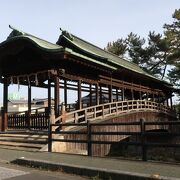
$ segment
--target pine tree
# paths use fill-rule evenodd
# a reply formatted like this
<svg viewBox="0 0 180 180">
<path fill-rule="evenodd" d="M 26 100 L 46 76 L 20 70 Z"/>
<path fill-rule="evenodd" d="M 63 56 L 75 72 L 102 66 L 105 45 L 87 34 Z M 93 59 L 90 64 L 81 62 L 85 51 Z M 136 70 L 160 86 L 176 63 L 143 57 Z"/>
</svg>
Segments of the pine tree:
<svg viewBox="0 0 180 180">
<path fill-rule="evenodd" d="M 126 52 L 127 48 L 127 46 L 125 40 L 121 38 L 121 39 L 116 40 L 118 41 L 108 42 L 106 49 L 105 47 L 105 51 L 106 50 L 121 57 L 123 57 Z"/>
<path fill-rule="evenodd" d="M 172 16 L 174 20 L 172 24 L 166 24 L 164 25 L 165 31 L 164 33 L 170 45 L 169 58 L 169 64 L 173 65 L 172 66 L 172 67 L 168 74 L 170 81 L 176 85 L 180 86 L 180 51 L 180 9 L 176 9 Z"/>
</svg>

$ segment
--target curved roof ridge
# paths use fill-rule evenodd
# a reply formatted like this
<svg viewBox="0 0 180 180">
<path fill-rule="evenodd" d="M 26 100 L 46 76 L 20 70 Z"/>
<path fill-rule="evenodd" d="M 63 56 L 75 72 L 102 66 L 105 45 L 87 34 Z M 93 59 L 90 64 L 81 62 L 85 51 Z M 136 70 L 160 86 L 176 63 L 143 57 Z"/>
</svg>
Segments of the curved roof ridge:
<svg viewBox="0 0 180 180">
<path fill-rule="evenodd" d="M 126 59 L 122 58 L 117 55 L 105 50 L 104 49 L 97 46 L 93 44 L 92 43 L 85 40 L 81 38 L 80 38 L 77 36 L 73 34 L 68 32 L 69 31 L 63 30 L 60 28 L 61 32 L 62 30 L 62 35 L 64 35 L 64 36 L 72 41 L 74 41 L 74 38 L 81 40 L 81 41 L 94 47 L 95 48 L 105 52 L 106 53 L 111 55 L 115 57 L 120 59 L 120 60 L 125 62 L 128 63 L 132 64 L 132 65 L 137 67 L 141 69 L 142 70 L 138 65 Z M 94 54 L 97 54 L 93 52 L 91 52 Z M 103 56 L 101 56 L 104 58 L 107 58 Z M 71 36 L 71 38 L 68 37 Z"/>
<path fill-rule="evenodd" d="M 63 47 L 59 45 L 48 41 L 40 38 L 31 34 L 20 30 L 10 25 L 9 24 L 9 28 L 13 30 L 10 34 L 7 39 L 9 39 L 20 36 L 27 37 L 29 37 L 34 38 L 47 43 L 52 45 L 61 47 Z M 13 31 L 18 33 L 19 34 L 15 34 L 17 33 L 13 34 Z"/>
</svg>

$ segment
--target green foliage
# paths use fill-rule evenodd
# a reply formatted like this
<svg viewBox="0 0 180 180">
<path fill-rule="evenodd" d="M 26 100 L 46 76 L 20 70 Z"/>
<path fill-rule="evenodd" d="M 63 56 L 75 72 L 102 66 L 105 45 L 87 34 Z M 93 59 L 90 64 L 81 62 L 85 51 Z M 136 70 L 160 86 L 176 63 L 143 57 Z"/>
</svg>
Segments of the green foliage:
<svg viewBox="0 0 180 180">
<path fill-rule="evenodd" d="M 172 24 L 164 24 L 165 31 L 163 35 L 154 32 L 149 32 L 147 41 L 136 34 L 132 33 L 132 32 L 128 35 L 126 39 L 118 39 L 117 41 L 109 42 L 107 45 L 106 50 L 111 52 L 117 55 L 123 57 L 125 54 L 131 62 L 135 63 L 149 73 L 158 77 L 162 79 L 164 78 L 166 74 L 169 76 L 168 77 L 173 84 L 180 85 L 179 78 L 180 80 L 180 64 L 179 66 L 180 58 L 180 9 L 174 11 L 173 18 L 174 20 Z M 167 74 L 167 66 L 172 68 Z"/>
<path fill-rule="evenodd" d="M 168 74 L 168 76 L 172 83 L 179 86 L 180 84 L 179 79 L 180 81 L 180 64 L 179 66 L 180 58 L 180 9 L 176 9 L 173 15 L 173 20 L 174 20 L 172 24 L 166 24 L 164 25 L 165 31 L 164 33 L 166 37 L 168 42 L 170 43 L 170 47 L 169 62 L 173 67 L 171 69 Z"/>
<path fill-rule="evenodd" d="M 123 57 L 124 53 L 125 54 L 127 47 L 126 42 L 125 44 L 125 40 L 121 39 L 119 39 L 116 41 L 111 43 L 111 42 L 108 43 L 106 48 L 104 49 L 106 50 L 121 57 Z"/>
</svg>

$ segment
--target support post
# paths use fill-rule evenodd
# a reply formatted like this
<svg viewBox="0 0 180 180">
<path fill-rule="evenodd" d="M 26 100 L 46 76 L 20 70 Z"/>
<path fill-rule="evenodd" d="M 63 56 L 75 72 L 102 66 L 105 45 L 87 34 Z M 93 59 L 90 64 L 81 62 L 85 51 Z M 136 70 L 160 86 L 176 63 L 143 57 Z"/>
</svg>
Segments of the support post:
<svg viewBox="0 0 180 180">
<path fill-rule="evenodd" d="M 3 92 L 4 90 L 3 94 L 4 92 L 3 97 L 3 108 L 2 123 L 2 131 L 6 131 L 6 130 L 8 126 L 8 84 L 6 78 L 3 85 Z"/>
<path fill-rule="evenodd" d="M 100 93 L 99 91 L 100 100 L 100 104 L 104 104 L 103 103 L 102 90 L 102 86 L 100 84 L 99 88 L 100 86 Z"/>
<path fill-rule="evenodd" d="M 140 100 L 142 100 L 142 92 L 140 91 L 139 90 Z"/>
<path fill-rule="evenodd" d="M 173 108 L 172 96 L 170 98 L 170 106 L 172 110 Z"/>
<path fill-rule="evenodd" d="M 112 89 L 112 85 L 109 85 L 109 102 L 113 102 Z"/>
<path fill-rule="evenodd" d="M 67 107 L 67 80 L 65 78 L 64 83 L 64 100 L 65 110 Z"/>
<path fill-rule="evenodd" d="M 89 90 L 90 94 L 89 92 L 90 98 L 89 96 L 90 99 L 89 106 L 92 106 L 92 84 L 89 84 L 89 88 L 90 92 Z"/>
<path fill-rule="evenodd" d="M 116 101 L 120 100 L 119 99 L 119 92 L 117 87 L 116 89 Z"/>
<path fill-rule="evenodd" d="M 169 107 L 169 103 L 168 99 L 166 100 L 167 106 L 168 107 Z"/>
<path fill-rule="evenodd" d="M 125 99 L 124 88 L 124 87 L 122 89 L 122 101 L 126 100 Z"/>
<path fill-rule="evenodd" d="M 78 83 L 78 109 L 82 109 L 82 95 L 81 84 L 81 80 L 79 80 Z"/>
<path fill-rule="evenodd" d="M 134 100 L 134 91 L 135 90 L 131 89 L 132 100 Z"/>
<path fill-rule="evenodd" d="M 59 82 L 60 84 L 59 79 L 59 78 L 56 74 L 55 78 L 54 82 L 55 81 L 54 85 L 55 83 L 54 92 L 54 101 L 55 99 L 54 105 L 55 117 L 58 117 L 60 112 L 59 111 L 59 104 L 60 100 L 59 95 L 60 97 L 60 93 L 59 90 L 60 92 L 60 87 Z"/>
<path fill-rule="evenodd" d="M 52 80 L 48 79 L 48 112 L 49 116 L 51 112 L 51 81 Z"/>
<path fill-rule="evenodd" d="M 96 105 L 99 105 L 99 87 L 98 83 L 94 86 L 96 86 Z"/>
<path fill-rule="evenodd" d="M 27 121 L 27 128 L 30 129 L 30 125 L 31 111 L 31 93 L 32 93 L 31 89 L 31 85 L 29 85 L 28 88 L 28 108 Z"/>
<path fill-rule="evenodd" d="M 153 95 L 153 99 L 152 99 L 154 103 L 155 99 L 154 93 L 152 94 Z"/>
</svg>

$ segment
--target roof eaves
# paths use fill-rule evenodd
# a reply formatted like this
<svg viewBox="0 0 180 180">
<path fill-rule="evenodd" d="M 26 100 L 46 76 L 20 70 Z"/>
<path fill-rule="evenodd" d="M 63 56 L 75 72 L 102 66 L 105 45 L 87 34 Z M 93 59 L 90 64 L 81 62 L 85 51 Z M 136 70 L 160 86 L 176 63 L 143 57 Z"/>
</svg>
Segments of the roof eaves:
<svg viewBox="0 0 180 180">
<path fill-rule="evenodd" d="M 66 52 L 79 57 L 85 59 L 89 61 L 100 65 L 105 67 L 109 68 L 114 71 L 115 70 L 117 70 L 117 68 L 113 66 L 111 66 L 100 61 L 98 61 L 89 57 L 76 52 L 69 48 L 65 48 L 65 52 Z"/>
</svg>

